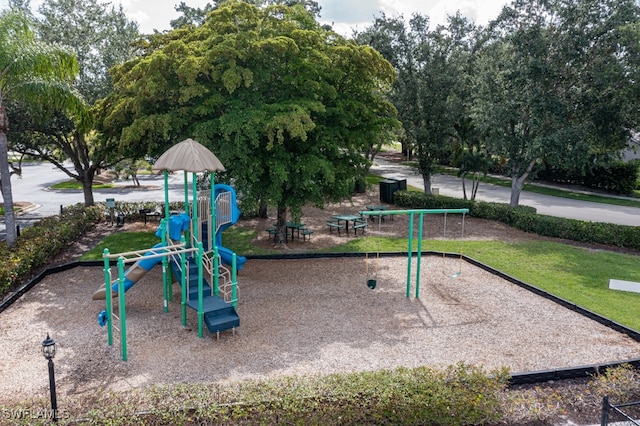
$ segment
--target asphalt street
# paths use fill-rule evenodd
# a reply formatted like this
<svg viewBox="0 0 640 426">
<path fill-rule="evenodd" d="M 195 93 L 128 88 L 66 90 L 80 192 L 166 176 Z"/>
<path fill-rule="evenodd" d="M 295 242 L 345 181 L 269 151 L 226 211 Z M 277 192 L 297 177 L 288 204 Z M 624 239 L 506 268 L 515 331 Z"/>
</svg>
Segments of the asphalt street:
<svg viewBox="0 0 640 426">
<path fill-rule="evenodd" d="M 12 189 L 14 202 L 32 202 L 35 208 L 17 217 L 17 225 L 23 228 L 44 217 L 58 214 L 61 207 L 85 202 L 81 191 L 61 190 L 50 189 L 54 184 L 70 179 L 66 174 L 48 163 L 31 163 L 23 165 L 23 176 L 20 178 L 12 177 Z M 540 214 L 590 221 L 636 226 L 640 226 L 640 209 L 636 208 L 588 202 L 544 195 L 523 191 L 520 198 L 520 204 L 535 207 Z M 113 198 L 117 201 L 164 201 L 163 179 L 162 175 L 143 175 L 139 177 L 144 189 L 130 188 L 131 181 L 116 182 L 117 189 L 94 189 L 94 198 L 96 202 L 104 201 L 108 198 Z M 377 158 L 370 172 L 387 178 L 406 179 L 408 184 L 419 188 L 423 187 L 422 179 L 412 168 Z M 452 176 L 439 174 L 432 177 L 432 187 L 438 188 L 440 195 L 463 198 L 461 179 Z M 510 188 L 481 183 L 475 199 L 484 201 L 508 203 L 510 198 Z M 183 199 L 184 178 L 182 173 L 176 173 L 169 177 L 169 193 L 171 201 L 178 201 Z M 6 237 L 4 221 L 0 225 L 0 241 Z"/>
<path fill-rule="evenodd" d="M 27 212 L 16 217 L 16 224 L 22 228 L 45 217 L 59 214 L 60 208 L 84 202 L 83 192 L 79 190 L 55 190 L 50 188 L 55 184 L 72 179 L 63 172 L 49 163 L 28 163 L 23 165 L 22 177 L 12 176 L 12 193 L 14 202 L 30 202 L 34 204 L 34 208 Z M 117 201 L 126 201 L 130 202 L 139 201 L 164 201 L 163 174 L 139 175 L 140 184 L 146 189 L 139 189 L 131 188 L 132 181 L 117 181 L 115 189 L 94 189 L 94 201 L 103 203 L 108 198 L 113 198 Z M 184 177 L 183 173 L 176 173 L 169 176 L 169 194 L 171 202 L 183 200 Z M 0 224 L 0 241 L 6 238 L 5 224 L 3 220 Z"/>
<path fill-rule="evenodd" d="M 520 197 L 520 204 L 534 207 L 539 214 L 596 222 L 610 223 L 633 226 L 640 226 L 640 208 L 620 206 L 582 201 L 545 195 L 523 191 Z M 406 179 L 408 185 L 420 188 L 424 187 L 422 177 L 414 172 L 413 168 L 376 158 L 375 163 L 369 171 L 387 178 L 400 179 Z M 463 193 L 461 179 L 450 175 L 437 174 L 432 177 L 432 188 L 438 188 L 440 194 L 452 197 L 463 198 Z M 475 200 L 491 202 L 510 203 L 510 188 L 482 183 L 481 182 Z M 469 180 L 466 187 L 468 192 L 472 186 Z"/>
</svg>

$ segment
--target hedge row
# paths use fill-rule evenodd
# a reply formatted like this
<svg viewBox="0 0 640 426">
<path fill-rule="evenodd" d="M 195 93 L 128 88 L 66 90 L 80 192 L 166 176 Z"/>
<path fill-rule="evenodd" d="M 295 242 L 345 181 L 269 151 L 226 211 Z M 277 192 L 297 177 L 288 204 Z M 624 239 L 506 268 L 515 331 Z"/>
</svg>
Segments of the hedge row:
<svg viewBox="0 0 640 426">
<path fill-rule="evenodd" d="M 526 206 L 519 206 L 513 209 L 507 204 L 464 200 L 442 196 L 428 196 L 422 193 L 413 191 L 396 191 L 394 195 L 394 204 L 400 207 L 412 209 L 450 209 L 469 208 L 469 216 L 501 222 L 520 230 L 545 236 L 565 239 L 582 242 L 601 244 L 617 247 L 640 250 L 640 227 L 568 219 L 537 214 L 534 208 Z"/>
<path fill-rule="evenodd" d="M 7 290 L 16 284 L 20 278 L 31 273 L 46 262 L 79 236 L 82 235 L 104 216 L 104 207 L 98 207 L 85 208 L 81 204 L 63 209 L 61 215 L 45 218 L 32 226 L 22 230 L 15 250 L 9 251 L 5 240 L 0 245 L 0 258 L 5 259 L 0 265 L 0 294 L 4 294 Z"/>
<path fill-rule="evenodd" d="M 596 165 L 592 170 L 585 173 L 572 173 L 561 168 L 558 169 L 549 167 L 537 172 L 537 179 L 555 182 L 576 184 L 594 188 L 607 190 L 614 193 L 626 195 L 632 193 L 636 187 L 640 168 L 640 163 L 632 162 L 613 161 L 609 163 Z"/>
<path fill-rule="evenodd" d="M 63 209 L 61 215 L 44 218 L 32 226 L 22 230 L 16 249 L 10 252 L 5 242 L 0 243 L 0 258 L 5 259 L 0 265 L 0 296 L 19 282 L 21 276 L 27 276 L 45 263 L 78 237 L 82 235 L 97 223 L 103 220 L 109 220 L 110 213 L 104 203 L 99 203 L 94 206 L 87 208 L 80 204 Z M 141 210 L 162 211 L 164 203 L 152 202 L 116 202 L 114 214 L 123 214 L 127 220 L 143 220 Z M 170 205 L 170 211 L 183 209 L 183 203 L 173 201 Z"/>
</svg>

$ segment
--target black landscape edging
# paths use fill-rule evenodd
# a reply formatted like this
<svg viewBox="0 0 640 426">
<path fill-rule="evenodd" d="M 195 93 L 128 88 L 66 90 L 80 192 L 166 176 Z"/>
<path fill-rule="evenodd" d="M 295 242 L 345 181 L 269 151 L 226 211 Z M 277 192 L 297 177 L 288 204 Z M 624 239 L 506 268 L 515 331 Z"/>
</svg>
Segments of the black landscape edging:
<svg viewBox="0 0 640 426">
<path fill-rule="evenodd" d="M 443 256 L 451 258 L 457 258 L 461 257 L 467 262 L 537 295 L 548 299 L 618 332 L 623 333 L 640 343 L 640 332 L 631 329 L 577 305 L 499 271 L 465 255 L 454 253 L 427 251 L 423 251 L 422 255 L 433 256 Z M 610 368 L 625 365 L 630 365 L 637 369 L 640 368 L 640 358 L 609 363 L 525 372 L 511 373 L 510 378 L 510 385 L 531 384 L 568 379 L 585 378 L 598 374 Z M 104 265 L 104 261 L 76 261 L 46 269 L 20 288 L 0 304 L 0 314 L 48 275 L 65 271 L 80 266 L 95 267 Z M 367 253 L 346 253 L 299 253 L 268 255 L 253 255 L 247 256 L 247 260 L 283 260 L 306 259 L 330 259 L 350 257 L 365 257 Z M 377 253 L 380 257 L 407 257 L 409 252 Z M 417 256 L 417 252 L 413 252 L 411 256 Z"/>
<path fill-rule="evenodd" d="M 534 286 L 521 281 L 513 277 L 466 256 L 463 256 L 466 262 L 485 270 L 525 289 L 535 294 L 550 300 L 560 305 L 584 316 L 616 331 L 627 335 L 636 341 L 640 343 L 640 332 L 613 321 L 594 312 L 561 298 L 547 292 Z"/>
<path fill-rule="evenodd" d="M 533 384 L 551 381 L 592 377 L 602 373 L 608 369 L 625 365 L 630 365 L 637 370 L 640 366 L 640 358 L 633 359 L 604 364 L 597 364 L 564 368 L 517 373 L 512 373 L 509 383 L 511 385 Z"/>
</svg>

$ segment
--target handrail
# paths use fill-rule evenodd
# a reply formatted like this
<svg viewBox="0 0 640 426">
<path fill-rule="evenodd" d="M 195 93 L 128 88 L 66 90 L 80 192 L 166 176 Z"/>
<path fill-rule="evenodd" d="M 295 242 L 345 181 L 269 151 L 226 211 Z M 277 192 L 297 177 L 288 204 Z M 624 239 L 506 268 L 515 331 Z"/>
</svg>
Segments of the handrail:
<svg viewBox="0 0 640 426">
<path fill-rule="evenodd" d="M 183 252 L 187 253 L 197 251 L 197 248 L 185 248 L 187 244 L 181 243 L 177 244 L 170 244 L 166 246 L 143 250 L 111 254 L 103 254 L 103 258 L 110 259 L 118 259 L 122 257 L 125 263 L 130 263 L 141 258 L 150 259 L 171 256 L 179 254 Z M 159 253 L 151 255 L 147 254 L 148 252 L 156 249 Z"/>
</svg>

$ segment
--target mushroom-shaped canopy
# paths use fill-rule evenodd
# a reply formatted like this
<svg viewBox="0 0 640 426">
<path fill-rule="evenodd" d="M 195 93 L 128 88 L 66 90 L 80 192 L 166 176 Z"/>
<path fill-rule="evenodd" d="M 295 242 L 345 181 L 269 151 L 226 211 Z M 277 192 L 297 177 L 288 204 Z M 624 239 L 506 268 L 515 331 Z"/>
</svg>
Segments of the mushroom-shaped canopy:
<svg viewBox="0 0 640 426">
<path fill-rule="evenodd" d="M 218 158 L 208 149 L 201 144 L 194 140 L 189 138 L 175 145 L 162 154 L 154 164 L 153 169 L 159 171 L 163 170 L 172 171 L 179 171 L 181 170 L 189 172 L 198 173 L 207 171 L 211 172 L 216 171 L 225 171 L 225 168 Z"/>
</svg>

